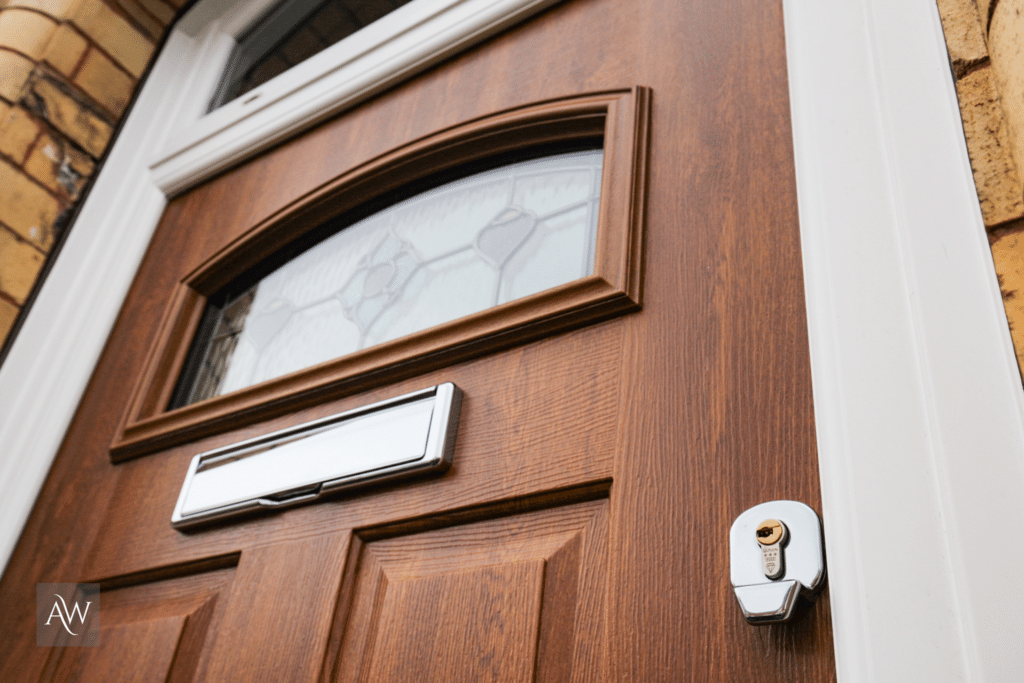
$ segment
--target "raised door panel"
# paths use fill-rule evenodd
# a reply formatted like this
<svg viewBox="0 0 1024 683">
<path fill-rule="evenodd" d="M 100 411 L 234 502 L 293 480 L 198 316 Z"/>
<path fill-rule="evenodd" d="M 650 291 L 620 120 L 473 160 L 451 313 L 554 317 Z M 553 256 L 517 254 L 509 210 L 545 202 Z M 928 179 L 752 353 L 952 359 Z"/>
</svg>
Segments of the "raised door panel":
<svg viewBox="0 0 1024 683">
<path fill-rule="evenodd" d="M 78 658 L 72 670 L 64 677 L 64 672 L 58 672 L 56 679 L 86 683 L 114 683 L 134 681 L 165 681 L 169 673 L 188 617 L 182 615 L 113 626 L 104 626 L 100 629 L 102 646 L 84 651 Z"/>
<path fill-rule="evenodd" d="M 565 681 L 593 680 L 600 666 L 602 608 L 607 562 L 608 503 L 605 490 L 594 492 L 598 500 L 483 520 L 457 523 L 436 530 L 398 533 L 389 529 L 363 531 L 348 599 L 342 602 L 343 633 L 335 680 L 341 683 L 392 681 Z M 435 524 L 443 520 L 425 519 L 420 524 Z"/>
<path fill-rule="evenodd" d="M 182 683 L 194 680 L 200 657 L 222 621 L 225 608 L 224 600 L 234 580 L 237 556 L 228 556 L 202 564 L 177 568 L 173 570 L 111 579 L 101 585 L 101 621 L 99 645 L 92 647 L 70 648 L 47 648 L 49 659 L 40 681 L 58 681 L 62 683 L 113 683 L 143 681 Z"/>
</svg>

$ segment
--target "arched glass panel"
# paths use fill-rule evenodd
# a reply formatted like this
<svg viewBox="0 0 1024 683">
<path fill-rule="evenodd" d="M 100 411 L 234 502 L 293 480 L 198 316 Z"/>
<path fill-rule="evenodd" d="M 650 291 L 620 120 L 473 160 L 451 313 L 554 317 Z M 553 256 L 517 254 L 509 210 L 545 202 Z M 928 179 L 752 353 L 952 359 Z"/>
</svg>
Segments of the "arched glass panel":
<svg viewBox="0 0 1024 683">
<path fill-rule="evenodd" d="M 230 392 L 576 280 L 592 273 L 602 164 L 602 150 L 561 154 L 510 165 L 452 182 L 404 201 L 349 226 L 286 263 L 243 292 L 207 309 L 206 331 L 196 341 L 191 371 L 186 371 L 172 408 Z"/>
</svg>

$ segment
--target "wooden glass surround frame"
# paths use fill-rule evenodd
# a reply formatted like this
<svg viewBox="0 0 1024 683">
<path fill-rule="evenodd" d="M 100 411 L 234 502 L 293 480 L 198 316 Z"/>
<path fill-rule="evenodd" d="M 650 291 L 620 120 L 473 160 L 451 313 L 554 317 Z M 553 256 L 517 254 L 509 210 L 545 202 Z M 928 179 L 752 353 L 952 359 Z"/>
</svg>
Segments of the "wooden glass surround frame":
<svg viewBox="0 0 1024 683">
<path fill-rule="evenodd" d="M 110 453 L 113 461 L 124 460 L 303 408 L 323 400 L 360 391 L 374 383 L 389 382 L 638 309 L 641 303 L 642 234 L 649 132 L 650 90 L 640 87 L 629 90 L 593 94 L 551 101 L 483 117 L 406 144 L 346 172 L 261 221 L 182 278 L 175 289 Z M 167 408 L 205 309 L 207 299 L 330 220 L 391 193 L 460 168 L 528 150 L 566 147 L 602 138 L 604 155 L 593 275 L 246 388 L 172 410 Z"/>
</svg>

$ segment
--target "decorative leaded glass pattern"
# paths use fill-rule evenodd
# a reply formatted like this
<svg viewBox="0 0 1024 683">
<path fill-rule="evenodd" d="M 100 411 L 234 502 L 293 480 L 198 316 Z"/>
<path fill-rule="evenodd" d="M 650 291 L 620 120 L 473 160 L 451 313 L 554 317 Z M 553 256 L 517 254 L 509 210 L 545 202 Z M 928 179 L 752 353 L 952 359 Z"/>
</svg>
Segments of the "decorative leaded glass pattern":
<svg viewBox="0 0 1024 683">
<path fill-rule="evenodd" d="M 207 340 L 196 340 L 207 349 L 182 405 L 233 391 L 584 277 L 593 272 L 602 154 L 601 150 L 562 154 L 510 165 L 456 181 L 401 202 L 348 227 L 291 260 L 216 310 Z"/>
<path fill-rule="evenodd" d="M 211 110 L 259 86 L 402 6 L 411 0 L 286 0 L 275 6 L 248 29 L 239 39 L 209 110 Z"/>
</svg>

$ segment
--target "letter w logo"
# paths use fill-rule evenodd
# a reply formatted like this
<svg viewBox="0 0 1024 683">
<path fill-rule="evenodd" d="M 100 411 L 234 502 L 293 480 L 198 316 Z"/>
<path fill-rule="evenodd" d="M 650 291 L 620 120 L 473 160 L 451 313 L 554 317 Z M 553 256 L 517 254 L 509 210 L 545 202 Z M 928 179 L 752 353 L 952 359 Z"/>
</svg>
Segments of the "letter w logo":
<svg viewBox="0 0 1024 683">
<path fill-rule="evenodd" d="M 69 628 L 77 614 L 81 625 L 83 625 L 90 606 L 92 602 L 86 602 L 85 611 L 81 610 L 79 604 L 75 602 L 70 612 L 65 601 L 59 594 L 54 594 L 57 599 L 54 604 L 46 624 L 49 627 L 50 621 L 56 616 L 61 622 L 66 631 L 73 636 L 78 636 Z"/>
</svg>

